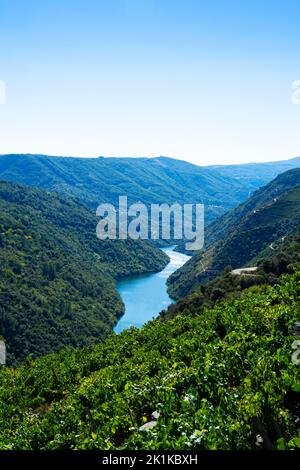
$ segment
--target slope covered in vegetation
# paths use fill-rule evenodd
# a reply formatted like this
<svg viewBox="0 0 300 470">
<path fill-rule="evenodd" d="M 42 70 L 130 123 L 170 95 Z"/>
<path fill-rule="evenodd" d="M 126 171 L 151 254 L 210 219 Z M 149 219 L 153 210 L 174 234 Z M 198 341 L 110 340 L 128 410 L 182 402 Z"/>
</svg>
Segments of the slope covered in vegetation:
<svg viewBox="0 0 300 470">
<path fill-rule="evenodd" d="M 281 172 L 283 168 L 298 166 L 296 160 L 275 163 L 271 166 L 269 171 L 264 167 L 260 171 L 260 164 L 256 168 L 256 180 L 253 169 L 240 167 L 239 174 L 244 174 L 242 178 L 236 174 L 237 168 L 233 168 L 223 173 L 223 167 L 200 167 L 184 161 L 164 157 L 152 158 L 74 158 L 52 157 L 41 155 L 1 155 L 0 160 L 0 178 L 5 180 L 12 181 L 77 197 L 86 205 L 93 208 L 103 202 L 118 204 L 118 197 L 126 194 L 130 203 L 140 201 L 148 205 L 154 203 L 204 203 L 206 207 L 206 222 L 211 221 L 247 198 L 249 194 Z"/>
<path fill-rule="evenodd" d="M 240 298 L 245 290 L 253 286 L 274 285 L 280 283 L 280 277 L 284 274 L 291 274 L 295 268 L 300 267 L 300 224 L 285 237 L 281 237 L 265 249 L 261 251 L 257 257 L 252 260 L 252 264 L 256 265 L 257 269 L 249 273 L 241 271 L 239 274 L 228 267 L 219 275 L 208 282 L 196 287 L 188 296 L 181 298 L 162 313 L 163 320 L 167 320 L 188 309 L 189 312 L 198 314 L 206 308 L 210 308 L 214 306 L 216 302 L 225 299 Z"/>
<path fill-rule="evenodd" d="M 253 193 L 247 200 L 232 210 L 228 212 L 207 227 L 205 237 L 205 242 L 207 247 L 211 245 L 215 242 L 221 240 L 225 234 L 237 228 L 244 219 L 250 217 L 254 211 L 258 211 L 270 205 L 275 199 L 280 197 L 287 193 L 290 190 L 300 185 L 300 168 L 295 168 L 279 175 L 273 180 Z"/>
<path fill-rule="evenodd" d="M 220 303 L 198 315 L 189 311 L 188 305 L 173 319 L 167 322 L 157 319 L 149 323 L 140 330 L 133 329 L 111 337 L 105 342 L 90 349 L 63 352 L 41 358 L 36 361 L 29 360 L 17 370 L 0 369 L 0 414 L 1 426 L 0 449 L 218 449 L 295 448 L 300 446 L 299 429 L 299 400 L 300 394 L 299 367 L 292 360 L 294 338 L 293 327 L 300 318 L 300 272 L 284 277 L 281 284 L 273 287 L 256 287 L 246 291 L 240 298 Z M 150 420 L 154 410 L 160 414 L 153 428 L 142 431 L 141 426 Z"/>
<path fill-rule="evenodd" d="M 250 199 L 215 222 L 207 227 L 205 237 L 206 245 L 203 251 L 198 253 L 185 265 L 169 278 L 169 293 L 176 298 L 185 296 L 200 285 L 219 275 L 226 267 L 239 268 L 252 263 L 257 256 L 279 238 L 287 236 L 300 222 L 300 169 L 295 169 L 282 174 L 265 187 L 257 191 Z"/>
<path fill-rule="evenodd" d="M 123 312 L 123 305 L 115 288 L 114 278 L 130 274 L 161 270 L 168 261 L 164 253 L 145 242 L 121 241 L 101 241 L 97 239 L 95 231 L 97 219 L 91 212 L 77 201 L 53 194 L 10 183 L 0 182 L 0 334 L 6 341 L 9 365 L 25 359 L 27 355 L 31 353 L 37 356 L 55 351 L 67 344 L 74 346 L 93 344 L 104 338 L 112 329 L 117 319 Z"/>
</svg>

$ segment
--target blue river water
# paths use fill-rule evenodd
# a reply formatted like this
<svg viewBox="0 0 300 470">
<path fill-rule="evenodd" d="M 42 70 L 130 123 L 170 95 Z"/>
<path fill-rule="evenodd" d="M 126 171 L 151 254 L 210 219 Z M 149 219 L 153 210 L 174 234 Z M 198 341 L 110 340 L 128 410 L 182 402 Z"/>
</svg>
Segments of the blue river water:
<svg viewBox="0 0 300 470">
<path fill-rule="evenodd" d="M 162 249 L 170 258 L 168 265 L 159 273 L 133 276 L 120 280 L 117 284 L 117 289 L 125 305 L 125 312 L 115 327 L 114 331 L 118 333 L 132 326 L 139 328 L 145 323 L 158 315 L 162 310 L 167 308 L 173 301 L 167 292 L 166 282 L 169 276 L 187 262 L 190 257 L 186 255 L 174 251 L 175 246 Z"/>
</svg>

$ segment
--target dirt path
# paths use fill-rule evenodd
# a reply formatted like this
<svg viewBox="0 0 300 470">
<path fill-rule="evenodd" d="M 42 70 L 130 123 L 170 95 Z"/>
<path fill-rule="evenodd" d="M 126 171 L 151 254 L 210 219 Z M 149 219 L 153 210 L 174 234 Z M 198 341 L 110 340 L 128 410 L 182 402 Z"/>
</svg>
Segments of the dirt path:
<svg viewBox="0 0 300 470">
<path fill-rule="evenodd" d="M 256 266 L 254 267 L 250 267 L 235 269 L 231 271 L 231 274 L 234 275 L 252 275 L 257 271 L 258 267 Z"/>
</svg>

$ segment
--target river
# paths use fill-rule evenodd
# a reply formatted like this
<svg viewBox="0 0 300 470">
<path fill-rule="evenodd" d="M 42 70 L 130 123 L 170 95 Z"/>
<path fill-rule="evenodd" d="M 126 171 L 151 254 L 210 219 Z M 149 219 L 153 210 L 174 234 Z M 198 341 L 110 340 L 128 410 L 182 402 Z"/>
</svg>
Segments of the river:
<svg viewBox="0 0 300 470">
<path fill-rule="evenodd" d="M 174 251 L 175 246 L 161 249 L 169 256 L 170 260 L 168 264 L 161 272 L 152 274 L 133 276 L 118 281 L 117 285 L 117 289 L 125 305 L 125 312 L 117 324 L 114 330 L 117 334 L 132 326 L 139 328 L 145 323 L 158 315 L 162 310 L 167 308 L 173 301 L 167 292 L 167 287 L 166 282 L 169 276 L 187 262 L 190 257 L 186 255 Z"/>
</svg>

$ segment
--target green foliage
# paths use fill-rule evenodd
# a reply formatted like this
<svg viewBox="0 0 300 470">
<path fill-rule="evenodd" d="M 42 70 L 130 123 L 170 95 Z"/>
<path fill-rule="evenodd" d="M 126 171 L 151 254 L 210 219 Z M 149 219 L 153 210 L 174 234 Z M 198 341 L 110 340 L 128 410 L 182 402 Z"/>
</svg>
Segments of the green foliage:
<svg viewBox="0 0 300 470">
<path fill-rule="evenodd" d="M 114 278 L 126 275 L 161 270 L 169 260 L 164 253 L 145 242 L 121 241 L 101 241 L 97 239 L 95 231 L 97 219 L 89 210 L 74 200 L 53 194 L 10 183 L 0 182 L 0 334 L 6 341 L 9 364 L 14 364 L 26 358 L 29 353 L 38 356 L 59 350 L 63 345 L 80 346 L 94 344 L 108 335 L 123 311 L 123 304 L 115 288 Z"/>
<path fill-rule="evenodd" d="M 234 177 L 230 177 L 230 171 L 225 177 L 220 168 L 204 168 L 182 161 L 164 157 L 150 159 L 144 158 L 72 158 L 50 157 L 42 155 L 2 155 L 0 159 L 0 177 L 5 180 L 13 181 L 44 189 L 51 190 L 78 198 L 85 204 L 94 209 L 102 202 L 117 204 L 119 195 L 127 195 L 130 203 L 140 201 L 148 205 L 154 203 L 196 203 L 203 202 L 206 206 L 206 221 L 209 222 L 246 199 L 250 191 L 267 182 L 276 174 L 280 173 L 282 165 L 278 164 L 277 173 L 273 165 L 270 176 L 264 168 L 266 178 L 260 171 L 260 177 L 255 179 L 252 174 L 238 179 L 232 170 Z M 296 162 L 290 161 L 287 165 L 296 166 Z"/>
<path fill-rule="evenodd" d="M 295 448 L 299 446 L 299 367 L 291 361 L 293 337 L 290 333 L 292 326 L 299 320 L 300 271 L 284 277 L 280 285 L 251 289 L 238 299 L 228 300 L 192 316 L 187 304 L 182 314 L 167 322 L 157 319 L 147 324 L 140 330 L 132 329 L 119 335 L 112 335 L 103 343 L 91 348 L 68 350 L 33 361 L 29 359 L 20 369 L 0 369 L 0 416 L 1 426 L 0 449 L 220 449 Z M 148 420 L 154 410 L 161 412 L 156 426 L 152 430 L 142 431 L 138 428 Z"/>
<path fill-rule="evenodd" d="M 84 206 L 72 199 L 7 183 L 0 183 L 0 334 L 7 342 L 9 364 L 24 363 L 16 369 L 0 367 L 0 449 L 295 449 L 300 447 L 299 422 L 300 377 L 299 368 L 291 359 L 294 344 L 293 327 L 300 319 L 300 270 L 292 271 L 299 263 L 299 238 L 295 226 L 299 226 L 299 172 L 290 172 L 256 194 L 254 198 L 222 221 L 231 229 L 222 240 L 212 242 L 204 257 L 191 260 L 186 271 L 186 282 L 176 278 L 183 294 L 196 286 L 192 294 L 140 330 L 132 329 L 119 335 L 109 334 L 123 307 L 114 285 L 114 279 L 128 274 L 161 269 L 167 261 L 165 255 L 147 243 L 100 241 L 95 238 L 96 219 Z M 115 199 L 127 184 L 132 196 L 148 194 L 152 203 L 152 195 L 168 196 L 153 187 L 153 180 L 172 197 L 172 191 L 166 182 L 175 181 L 179 184 L 182 162 L 174 163 L 171 172 L 168 159 L 140 160 L 136 173 L 143 183 L 136 186 L 131 177 L 131 163 L 125 159 L 121 166 L 112 160 L 96 163 L 31 156 L 25 159 L 33 184 L 75 194 L 91 206 L 98 202 L 99 194 Z M 254 276 L 232 276 L 229 266 L 245 262 L 245 246 L 259 268 Z M 4 177 L 24 178 L 22 157 L 1 159 Z M 156 426 L 150 430 L 139 429 L 156 409 L 160 413 Z M 109 170 L 115 181 L 107 195 L 107 184 L 103 174 Z M 208 269 L 208 282 L 203 286 L 203 266 Z M 192 170 L 187 163 L 185 177 L 192 181 Z M 64 165 L 72 165 L 69 175 Z M 194 189 L 201 179 L 198 173 Z M 282 233 L 287 236 L 281 244 Z M 50 352 L 56 353 L 37 358 Z"/>
<path fill-rule="evenodd" d="M 229 212 L 207 227 L 205 234 L 206 247 L 203 251 L 195 254 L 189 262 L 171 276 L 168 281 L 170 295 L 175 298 L 186 296 L 196 288 L 221 274 L 225 267 L 230 265 L 234 268 L 239 268 L 250 264 L 254 267 L 259 257 L 260 259 L 268 248 L 272 256 L 273 243 L 290 234 L 300 223 L 300 169 L 294 169 L 279 176 L 268 185 L 254 193 L 254 195 L 244 203 Z"/>
<path fill-rule="evenodd" d="M 165 320 L 169 319 L 180 313 L 188 308 L 191 313 L 198 313 L 206 308 L 212 308 L 218 300 L 229 298 L 239 298 L 245 289 L 254 288 L 260 286 L 274 285 L 280 282 L 280 277 L 284 274 L 292 273 L 295 267 L 300 266 L 300 226 L 297 226 L 290 234 L 272 244 L 272 249 L 269 247 L 261 252 L 258 257 L 251 261 L 251 265 L 257 265 L 257 270 L 251 274 L 233 275 L 231 266 L 226 267 L 222 274 L 194 289 L 191 294 L 183 298 L 178 299 L 178 301 L 170 306 L 167 311 L 162 312 L 162 315 Z"/>
</svg>

